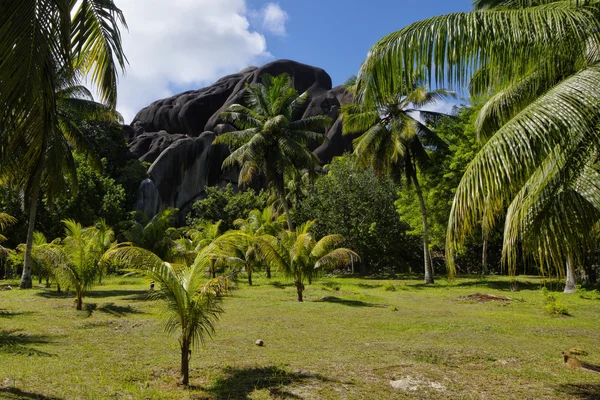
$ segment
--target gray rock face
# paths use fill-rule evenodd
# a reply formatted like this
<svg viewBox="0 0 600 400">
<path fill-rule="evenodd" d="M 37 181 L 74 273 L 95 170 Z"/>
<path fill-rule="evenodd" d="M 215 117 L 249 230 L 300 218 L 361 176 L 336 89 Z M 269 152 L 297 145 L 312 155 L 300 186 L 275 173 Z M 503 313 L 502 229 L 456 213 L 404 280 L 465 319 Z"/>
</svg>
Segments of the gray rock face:
<svg viewBox="0 0 600 400">
<path fill-rule="evenodd" d="M 234 130 L 233 126 L 221 123 L 220 114 L 232 104 L 243 103 L 246 84 L 258 82 L 264 73 L 275 76 L 285 72 L 290 75 L 299 94 L 308 91 L 309 95 L 304 117 L 326 114 L 336 122 L 326 134 L 329 140 L 314 150 L 324 164 L 330 162 L 333 157 L 351 149 L 351 137 L 343 137 L 339 115 L 341 105 L 352 102 L 352 94 L 343 87 L 332 88 L 331 77 L 322 69 L 288 60 L 279 60 L 260 67 L 249 67 L 237 73 L 220 79 L 212 85 L 202 89 L 189 91 L 164 99 L 158 100 L 138 112 L 131 124 L 122 133 L 128 142 L 131 156 L 140 160 L 153 163 L 148 172 L 148 178 L 140 186 L 138 209 L 150 217 L 167 207 L 177 207 L 184 213 L 192 203 L 203 196 L 205 187 L 230 182 L 237 183 L 237 170 L 222 171 L 221 166 L 223 161 L 230 153 L 224 146 L 213 146 L 212 142 L 216 136 Z"/>
</svg>

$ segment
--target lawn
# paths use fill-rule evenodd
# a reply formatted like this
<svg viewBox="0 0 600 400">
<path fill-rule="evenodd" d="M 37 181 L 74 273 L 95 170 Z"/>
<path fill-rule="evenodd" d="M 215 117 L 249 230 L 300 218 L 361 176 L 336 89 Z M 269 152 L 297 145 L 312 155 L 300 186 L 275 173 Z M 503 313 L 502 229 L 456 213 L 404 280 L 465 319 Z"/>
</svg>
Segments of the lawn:
<svg viewBox="0 0 600 400">
<path fill-rule="evenodd" d="M 564 368 L 560 351 L 576 347 L 591 353 L 583 360 L 600 365 L 600 301 L 557 293 L 558 300 L 566 306 L 571 316 L 547 314 L 538 277 L 519 277 L 518 292 L 510 292 L 507 278 L 460 278 L 453 282 L 441 281 L 425 288 L 417 279 L 382 280 L 333 277 L 322 279 L 307 288 L 304 304 L 295 301 L 295 288 L 282 279 L 256 276 L 253 288 L 242 282 L 225 301 L 225 312 L 212 339 L 191 355 L 191 388 L 177 387 L 180 357 L 177 338 L 162 332 L 159 303 L 146 300 L 148 279 L 131 277 L 112 277 L 92 290 L 84 300 L 86 311 L 75 311 L 73 297 L 45 289 L 0 291 L 0 398 L 55 399 L 385 399 L 390 398 L 445 399 L 600 399 L 600 374 Z M 460 298 L 476 293 L 488 293 L 513 298 L 507 302 L 477 302 Z M 256 339 L 263 339 L 265 347 L 255 346 Z"/>
</svg>

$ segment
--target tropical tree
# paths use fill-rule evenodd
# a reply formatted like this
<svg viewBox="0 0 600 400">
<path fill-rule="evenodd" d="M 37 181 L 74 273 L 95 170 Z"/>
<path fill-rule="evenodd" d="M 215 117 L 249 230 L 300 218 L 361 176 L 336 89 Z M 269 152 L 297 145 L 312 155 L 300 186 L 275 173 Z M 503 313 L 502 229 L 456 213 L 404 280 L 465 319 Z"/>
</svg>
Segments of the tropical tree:
<svg viewBox="0 0 600 400">
<path fill-rule="evenodd" d="M 164 305 L 165 329 L 168 333 L 179 332 L 179 341 L 181 353 L 181 375 L 180 384 L 189 385 L 189 361 L 193 348 L 205 342 L 207 336 L 211 336 L 214 332 L 217 319 L 224 310 L 222 304 L 225 295 L 231 287 L 232 279 L 226 276 L 220 276 L 207 281 L 204 276 L 204 272 L 213 259 L 223 256 L 223 249 L 231 247 L 231 241 L 237 241 L 236 233 L 221 236 L 198 252 L 196 259 L 190 267 L 167 263 L 150 251 L 137 247 L 123 246 L 112 249 L 105 254 L 105 260 L 117 260 L 136 267 L 146 272 L 158 285 L 158 289 L 151 294 L 151 298 L 162 300 Z"/>
<path fill-rule="evenodd" d="M 271 263 L 264 261 L 263 253 L 266 245 L 271 248 L 276 246 L 277 238 L 283 230 L 283 225 L 285 220 L 285 216 L 277 217 L 272 207 L 267 207 L 261 211 L 257 210 L 251 211 L 247 219 L 239 219 L 235 221 L 236 227 L 248 236 L 243 237 L 236 247 L 233 257 L 227 257 L 224 261 L 233 264 L 241 265 L 246 271 L 248 278 L 248 284 L 252 286 L 252 272 L 263 264 L 267 274 L 267 278 L 271 279 Z"/>
<path fill-rule="evenodd" d="M 174 226 L 175 220 L 178 210 L 173 208 L 167 208 L 156 215 L 149 221 L 140 221 L 136 220 L 128 221 L 128 228 L 122 232 L 123 237 L 125 241 L 133 243 L 134 245 L 151 251 L 162 259 L 170 259 L 174 244 L 172 236 L 176 234 Z"/>
<path fill-rule="evenodd" d="M 276 77 L 265 74 L 261 76 L 261 83 L 251 84 L 246 87 L 245 106 L 238 104 L 231 105 L 221 116 L 223 120 L 233 125 L 239 130 L 223 134 L 215 139 L 215 143 L 228 145 L 232 152 L 223 162 L 223 168 L 236 164 L 240 167 L 239 184 L 247 184 L 260 175 L 266 177 L 267 182 L 273 186 L 283 206 L 287 220 L 289 230 L 294 228 L 286 198 L 285 185 L 285 175 L 290 172 L 306 169 L 312 172 L 319 161 L 317 156 L 306 148 L 309 144 L 322 143 L 325 139 L 325 130 L 331 123 L 330 117 L 322 115 L 301 118 L 308 95 L 308 91 L 299 96 L 289 75 L 283 74 Z"/>
<path fill-rule="evenodd" d="M 0 212 L 0 232 L 5 230 L 9 226 L 16 223 L 16 219 L 10 215 L 4 212 Z M 9 254 L 9 250 L 2 246 L 1 243 L 8 239 L 0 233 L 0 260 L 1 260 Z"/>
<path fill-rule="evenodd" d="M 343 240 L 342 235 L 328 235 L 317 241 L 310 231 L 316 221 L 309 221 L 297 227 L 295 231 L 284 231 L 281 236 L 279 247 L 279 256 L 274 261 L 285 275 L 293 280 L 296 287 L 298 301 L 302 302 L 306 282 L 311 283 L 316 277 L 316 272 L 320 269 L 331 269 L 347 265 L 359 260 L 359 256 L 351 250 L 338 247 Z"/>
<path fill-rule="evenodd" d="M 200 221 L 195 228 L 188 230 L 187 235 L 191 240 L 194 250 L 193 250 L 197 257 L 198 252 L 212 244 L 218 238 L 222 235 L 221 228 L 221 220 L 214 223 L 208 221 Z M 219 257 L 214 257 L 208 261 L 209 269 L 212 278 L 216 278 L 216 271 L 219 261 Z"/>
<path fill-rule="evenodd" d="M 69 146 L 83 147 L 82 136 L 76 127 L 60 109 L 66 105 L 64 100 L 80 96 L 82 91 L 68 89 L 79 76 L 89 76 L 100 92 L 102 100 L 108 103 L 108 108 L 113 110 L 116 103 L 116 85 L 118 68 L 125 66 L 125 57 L 122 50 L 119 24 L 126 25 L 123 16 L 112 0 L 85 0 L 81 1 L 53 0 L 5 2 L 0 6 L 0 80 L 2 84 L 0 95 L 0 182 L 10 179 L 17 182 L 24 192 L 24 204 L 29 214 L 29 227 L 21 288 L 31 288 L 31 251 L 38 199 L 42 188 L 49 197 L 59 192 L 64 185 L 64 174 L 73 176 L 74 167 Z M 69 102 L 69 106 L 81 108 L 84 104 Z"/>
<path fill-rule="evenodd" d="M 418 167 L 423 173 L 429 158 L 427 150 L 433 151 L 446 149 L 446 144 L 417 117 L 426 122 L 442 118 L 444 114 L 422 110 L 422 108 L 454 95 L 443 89 L 428 91 L 423 85 L 406 94 L 396 93 L 390 95 L 372 96 L 378 100 L 370 103 L 353 103 L 342 106 L 343 134 L 362 134 L 353 141 L 357 164 L 361 167 L 373 166 L 379 176 L 400 177 L 403 171 L 409 184 L 413 184 L 419 201 L 422 223 L 423 252 L 424 258 L 425 284 L 434 283 L 434 275 L 429 246 L 428 223 L 427 211 L 421 186 L 418 179 Z"/>
<path fill-rule="evenodd" d="M 424 66 L 428 80 L 438 84 L 461 86 L 470 84 L 471 94 L 494 94 L 480 112 L 478 125 L 480 133 L 489 137 L 467 169 L 456 192 L 448 226 L 447 253 L 450 272 L 454 272 L 454 253 L 474 227 L 486 220 L 487 230 L 493 225 L 498 214 L 507 213 L 504 235 L 504 259 L 511 270 L 515 267 L 517 246 L 522 246 L 524 253 L 534 258 L 540 267 L 555 270 L 561 275 L 581 257 L 581 240 L 589 223 L 597 221 L 597 201 L 600 197 L 594 167 L 600 142 L 597 129 L 600 99 L 600 1 L 568 1 L 478 0 L 474 12 L 444 15 L 413 24 L 380 40 L 371 51 L 359 74 L 359 96 L 368 99 L 378 92 L 390 93 L 401 87 L 411 88 L 415 75 L 420 75 Z M 575 221 L 587 222 L 576 226 Z"/>
</svg>

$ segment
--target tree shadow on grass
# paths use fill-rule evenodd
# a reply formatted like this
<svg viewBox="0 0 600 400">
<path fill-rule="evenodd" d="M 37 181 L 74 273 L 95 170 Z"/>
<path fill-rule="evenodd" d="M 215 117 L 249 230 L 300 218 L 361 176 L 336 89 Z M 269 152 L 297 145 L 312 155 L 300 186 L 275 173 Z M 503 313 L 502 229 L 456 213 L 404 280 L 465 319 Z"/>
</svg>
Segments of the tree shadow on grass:
<svg viewBox="0 0 600 400">
<path fill-rule="evenodd" d="M 562 384 L 557 386 L 556 391 L 562 394 L 566 394 L 578 398 L 582 400 L 595 400 L 600 399 L 600 384 L 596 383 L 579 383 L 575 384 Z"/>
<path fill-rule="evenodd" d="M 0 388 L 0 397 L 7 399 L 25 399 L 48 400 L 61 400 L 60 398 L 51 396 L 47 396 L 35 393 L 27 392 L 21 390 L 17 388 Z"/>
<path fill-rule="evenodd" d="M 317 381 L 322 382 L 332 382 L 332 380 L 317 374 L 311 374 L 303 372 L 289 372 L 282 368 L 277 366 L 266 366 L 268 367 L 240 368 L 227 367 L 224 371 L 224 375 L 216 380 L 206 391 L 212 394 L 219 399 L 250 399 L 249 395 L 256 390 L 268 390 L 271 396 L 278 398 L 297 399 L 302 398 L 286 390 L 287 386 Z"/>
<path fill-rule="evenodd" d="M 5 310 L 7 309 L 0 309 L 0 318 L 10 318 L 23 315 L 29 315 L 34 314 L 34 312 L 28 311 L 29 312 L 18 311 L 20 312 Z"/>
<path fill-rule="evenodd" d="M 56 355 L 32 348 L 32 345 L 52 343 L 49 337 L 45 335 L 30 335 L 22 333 L 18 328 L 13 330 L 0 330 L 0 354 L 26 355 L 33 356 L 51 357 Z"/>
<path fill-rule="evenodd" d="M 278 281 L 273 281 L 269 283 L 272 286 L 279 289 L 286 289 L 284 288 L 289 287 L 293 286 L 293 283 L 289 283 L 285 284 Z"/>
<path fill-rule="evenodd" d="M 96 298 L 119 297 L 126 300 L 138 300 L 140 301 L 148 299 L 148 290 L 98 290 L 96 291 L 92 291 L 86 294 L 86 297 Z"/>
<path fill-rule="evenodd" d="M 355 307 L 366 307 L 385 308 L 387 305 L 381 304 L 369 303 L 357 300 L 351 300 L 343 299 L 333 296 L 327 296 L 320 299 L 314 300 L 314 302 L 319 302 L 336 303 L 348 306 Z"/>
<path fill-rule="evenodd" d="M 540 290 L 540 283 L 536 282 L 520 281 L 517 280 L 516 284 L 512 284 L 510 281 L 488 280 L 483 279 L 481 280 L 467 281 L 463 282 L 459 282 L 454 285 L 456 287 L 488 287 L 486 288 L 502 291 L 513 291 L 513 286 L 517 291 L 528 290 Z"/>
<path fill-rule="evenodd" d="M 124 306 L 117 305 L 111 302 L 107 303 L 103 303 L 98 309 L 100 311 L 118 317 L 123 317 L 130 314 L 142 314 L 142 312 L 131 307 L 130 305 Z"/>
</svg>

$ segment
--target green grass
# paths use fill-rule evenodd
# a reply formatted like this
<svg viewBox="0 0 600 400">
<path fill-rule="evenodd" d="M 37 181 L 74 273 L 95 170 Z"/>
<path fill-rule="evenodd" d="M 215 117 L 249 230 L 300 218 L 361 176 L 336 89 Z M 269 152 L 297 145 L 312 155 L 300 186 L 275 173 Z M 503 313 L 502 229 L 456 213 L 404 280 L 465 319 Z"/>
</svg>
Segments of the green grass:
<svg viewBox="0 0 600 400">
<path fill-rule="evenodd" d="M 506 278 L 494 277 L 487 280 L 460 278 L 454 282 L 442 281 L 428 288 L 413 279 L 383 280 L 327 277 L 307 287 L 305 303 L 295 302 L 295 288 L 276 276 L 272 281 L 257 276 L 254 288 L 242 282 L 226 301 L 225 311 L 213 339 L 191 356 L 191 388 L 178 387 L 179 352 L 177 338 L 163 333 L 158 303 L 145 301 L 148 279 L 112 277 L 85 297 L 86 311 L 74 311 L 74 298 L 43 289 L 0 291 L 0 398 L 51 399 L 279 399 L 385 399 L 390 398 L 445 399 L 600 399 L 600 374 L 564 368 L 560 351 L 576 347 L 590 351 L 585 361 L 600 365 L 600 301 L 556 293 L 557 299 L 569 309 L 570 316 L 548 314 L 538 278 L 519 278 L 519 292 L 511 293 Z M 500 294 L 514 299 L 507 303 L 479 303 L 459 299 L 474 293 Z M 393 388 L 390 381 L 405 381 L 404 388 Z M 265 348 L 253 345 L 258 338 L 265 341 Z"/>
</svg>

